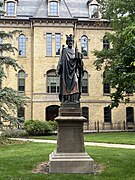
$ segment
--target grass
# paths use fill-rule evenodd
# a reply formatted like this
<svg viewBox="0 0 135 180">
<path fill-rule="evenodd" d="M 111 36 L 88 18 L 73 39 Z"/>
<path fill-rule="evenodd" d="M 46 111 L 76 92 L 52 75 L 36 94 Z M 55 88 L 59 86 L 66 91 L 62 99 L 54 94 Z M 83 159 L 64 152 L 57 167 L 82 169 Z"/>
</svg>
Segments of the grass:
<svg viewBox="0 0 135 180">
<path fill-rule="evenodd" d="M 30 142 L 32 143 L 16 144 L 5 146 L 1 146 L 0 149 L 0 180 L 55 180 L 76 180 L 74 179 L 81 180 L 134 180 L 135 174 L 135 150 L 123 149 L 118 149 L 98 147 L 86 147 L 86 151 L 89 153 L 96 163 L 105 165 L 105 168 L 103 172 L 98 174 L 36 174 L 32 173 L 32 171 L 36 166 L 38 163 L 48 161 L 49 155 L 55 148 L 55 145 L 51 144 L 41 143 L 34 143 Z"/>
<path fill-rule="evenodd" d="M 96 133 L 84 134 L 84 140 L 87 142 L 100 142 L 109 143 L 124 144 L 134 144 L 135 146 L 135 132 L 110 132 L 108 133 Z M 51 136 L 33 136 L 28 138 L 43 139 L 56 140 L 57 138 L 57 136 L 53 135 Z"/>
</svg>

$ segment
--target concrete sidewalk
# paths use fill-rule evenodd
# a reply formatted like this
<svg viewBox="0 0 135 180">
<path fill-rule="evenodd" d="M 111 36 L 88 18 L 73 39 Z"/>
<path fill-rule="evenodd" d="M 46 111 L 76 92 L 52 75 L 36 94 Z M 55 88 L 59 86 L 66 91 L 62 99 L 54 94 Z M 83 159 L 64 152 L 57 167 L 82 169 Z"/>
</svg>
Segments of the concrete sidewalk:
<svg viewBox="0 0 135 180">
<path fill-rule="evenodd" d="M 88 142 L 83 143 L 87 146 L 94 146 L 105 147 L 118 148 L 131 149 L 135 149 L 135 145 L 131 145 L 121 144 L 117 144 L 103 143 L 89 142 Z M 55 144 L 58 142 L 55 140 L 49 140 L 37 139 L 33 139 L 19 138 L 9 138 L 11 139 L 25 141 L 35 142 L 44 143 L 50 143 Z"/>
</svg>

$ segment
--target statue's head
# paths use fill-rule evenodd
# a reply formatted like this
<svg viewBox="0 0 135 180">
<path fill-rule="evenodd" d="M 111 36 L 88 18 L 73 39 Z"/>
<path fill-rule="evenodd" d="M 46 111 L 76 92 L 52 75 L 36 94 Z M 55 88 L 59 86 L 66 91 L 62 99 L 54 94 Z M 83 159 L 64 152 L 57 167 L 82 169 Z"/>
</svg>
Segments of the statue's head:
<svg viewBox="0 0 135 180">
<path fill-rule="evenodd" d="M 66 35 L 67 40 L 66 38 L 66 44 L 67 44 L 69 48 L 73 48 L 72 47 L 74 43 L 74 37 L 71 33 L 68 37 L 68 35 Z"/>
</svg>

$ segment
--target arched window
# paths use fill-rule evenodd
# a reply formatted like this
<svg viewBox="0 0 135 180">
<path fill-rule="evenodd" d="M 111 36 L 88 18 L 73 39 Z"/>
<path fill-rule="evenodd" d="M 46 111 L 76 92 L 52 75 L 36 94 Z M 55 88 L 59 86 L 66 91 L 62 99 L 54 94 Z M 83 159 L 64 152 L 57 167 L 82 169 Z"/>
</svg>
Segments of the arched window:
<svg viewBox="0 0 135 180">
<path fill-rule="evenodd" d="M 81 39 L 81 51 L 83 55 L 84 56 L 88 56 L 88 40 L 87 36 L 82 36 Z"/>
<path fill-rule="evenodd" d="M 49 4 L 49 15 L 52 16 L 58 16 L 58 1 L 50 1 Z"/>
<path fill-rule="evenodd" d="M 49 70 L 47 73 L 47 93 L 59 93 L 59 77 L 56 76 L 55 71 L 56 70 Z"/>
<path fill-rule="evenodd" d="M 82 107 L 82 114 L 87 120 L 88 123 L 89 121 L 89 108 L 87 107 Z"/>
<path fill-rule="evenodd" d="M 49 121 L 50 120 L 54 121 L 54 119 L 58 116 L 59 110 L 59 106 L 55 105 L 51 105 L 51 106 L 46 107 L 46 119 L 45 120 Z"/>
<path fill-rule="evenodd" d="M 19 56 L 26 56 L 26 36 L 22 34 L 19 36 Z"/>
<path fill-rule="evenodd" d="M 126 122 L 129 123 L 134 123 L 134 108 L 132 107 L 127 107 L 126 110 Z"/>
<path fill-rule="evenodd" d="M 84 71 L 84 75 L 82 79 L 82 93 L 88 93 L 88 75 L 87 71 Z"/>
<path fill-rule="evenodd" d="M 110 44 L 109 40 L 107 36 L 104 36 L 103 39 L 103 49 L 109 49 L 110 48 Z"/>
<path fill-rule="evenodd" d="M 104 107 L 104 122 L 107 123 L 111 123 L 112 122 L 111 117 L 111 109 L 108 107 Z"/>
<path fill-rule="evenodd" d="M 21 69 L 18 73 L 18 91 L 24 93 L 25 91 L 25 72 L 22 70 Z"/>
<path fill-rule="evenodd" d="M 103 94 L 110 94 L 110 85 L 108 83 L 104 82 L 105 78 L 105 71 L 103 74 Z"/>
</svg>

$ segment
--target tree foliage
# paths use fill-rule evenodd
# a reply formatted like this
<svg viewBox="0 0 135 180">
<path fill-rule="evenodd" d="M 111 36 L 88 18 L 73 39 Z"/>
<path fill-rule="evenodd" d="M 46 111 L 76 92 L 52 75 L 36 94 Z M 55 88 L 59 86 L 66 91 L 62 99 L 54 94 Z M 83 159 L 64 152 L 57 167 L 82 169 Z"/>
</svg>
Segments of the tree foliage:
<svg viewBox="0 0 135 180">
<path fill-rule="evenodd" d="M 10 56 L 12 56 L 14 56 L 16 50 L 18 50 L 11 44 L 6 42 L 11 39 L 19 32 L 17 31 L 8 32 L 0 31 L 0 41 L 1 39 L 0 48 L 0 122 L 3 118 L 3 120 L 8 120 L 8 121 L 16 123 L 17 122 L 17 118 L 14 116 L 13 115 L 19 107 L 24 107 L 25 103 L 25 97 L 21 96 L 18 95 L 17 91 L 13 89 L 10 87 L 3 87 L 2 84 L 3 81 L 6 77 L 5 68 L 14 68 L 14 69 L 16 72 L 19 67 L 19 66 L 16 60 Z M 6 55 L 10 54 L 11 55 L 9 56 Z"/>
<path fill-rule="evenodd" d="M 114 31 L 114 32 L 110 33 L 106 33 L 106 35 L 109 39 L 112 46 L 112 48 L 107 50 L 108 49 L 104 49 L 100 51 L 95 50 L 94 54 L 95 54 L 97 58 L 93 65 L 95 65 L 97 70 L 101 70 L 101 68 L 104 68 L 105 72 L 105 82 L 110 84 L 110 86 L 115 89 L 112 90 L 114 91 L 110 96 L 112 101 L 111 105 L 112 109 L 114 107 L 118 107 L 119 104 L 121 100 L 125 102 L 126 103 L 130 101 L 129 95 L 130 95 L 135 92 L 135 1 L 133 0 L 102 0 L 103 13 L 103 17 L 110 20 L 111 25 Z"/>
</svg>

